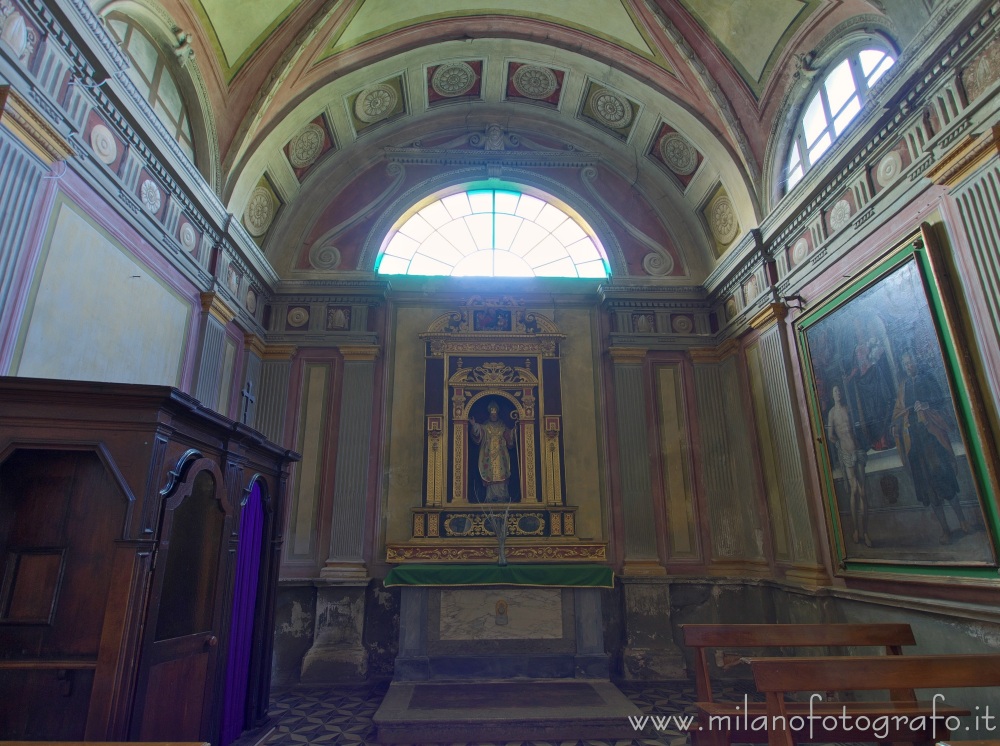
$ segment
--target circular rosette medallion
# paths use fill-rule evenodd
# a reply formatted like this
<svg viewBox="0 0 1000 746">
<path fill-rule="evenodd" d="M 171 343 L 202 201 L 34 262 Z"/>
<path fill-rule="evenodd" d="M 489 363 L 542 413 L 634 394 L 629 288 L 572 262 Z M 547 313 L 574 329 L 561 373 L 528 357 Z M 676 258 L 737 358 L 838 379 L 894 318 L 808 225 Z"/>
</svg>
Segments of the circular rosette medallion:
<svg viewBox="0 0 1000 746">
<path fill-rule="evenodd" d="M 264 235 L 270 226 L 274 216 L 274 202 L 269 192 L 264 186 L 259 186 L 253 192 L 247 204 L 243 221 L 250 234 L 255 237 L 260 237 Z"/>
<path fill-rule="evenodd" d="M 324 143 L 324 133 L 322 128 L 313 122 L 303 128 L 300 132 L 293 137 L 289 144 L 289 160 L 294 168 L 304 168 L 313 164 L 320 154 Z"/>
<path fill-rule="evenodd" d="M 140 188 L 140 196 L 143 204 L 149 212 L 156 214 L 162 205 L 162 196 L 159 189 L 152 180 L 147 179 L 142 184 Z"/>
<path fill-rule="evenodd" d="M 838 231 L 845 227 L 850 221 L 852 213 L 852 209 L 850 204 L 846 199 L 842 199 L 835 204 L 832 209 L 830 215 L 830 223 L 831 227 L 834 231 Z"/>
<path fill-rule="evenodd" d="M 476 74 L 472 67 L 464 62 L 454 62 L 440 65 L 435 71 L 432 77 L 431 84 L 432 89 L 439 95 L 445 97 L 458 97 L 466 94 L 474 87 L 476 80 Z"/>
<path fill-rule="evenodd" d="M 625 97 L 606 89 L 598 89 L 591 95 L 590 104 L 592 112 L 597 119 L 608 127 L 617 129 L 625 127 L 631 123 L 633 116 L 631 103 Z"/>
<path fill-rule="evenodd" d="M 555 92 L 558 85 L 557 78 L 551 69 L 534 65 L 522 65 L 513 73 L 512 82 L 515 89 L 521 96 L 537 100 L 547 99 Z"/>
<path fill-rule="evenodd" d="M 710 211 L 709 218 L 710 227 L 713 235 L 720 244 L 727 245 L 736 238 L 739 228 L 735 213 L 729 197 L 723 196 L 716 200 Z"/>
<path fill-rule="evenodd" d="M 669 133 L 661 139 L 659 147 L 661 156 L 670 170 L 680 176 L 687 176 L 693 173 L 697 165 L 697 152 L 688 140 L 678 133 Z"/>
<path fill-rule="evenodd" d="M 392 86 L 385 84 L 380 84 L 364 90 L 356 98 L 354 107 L 356 118 L 365 123 L 372 123 L 382 120 L 392 112 L 398 101 L 398 95 Z"/>
</svg>

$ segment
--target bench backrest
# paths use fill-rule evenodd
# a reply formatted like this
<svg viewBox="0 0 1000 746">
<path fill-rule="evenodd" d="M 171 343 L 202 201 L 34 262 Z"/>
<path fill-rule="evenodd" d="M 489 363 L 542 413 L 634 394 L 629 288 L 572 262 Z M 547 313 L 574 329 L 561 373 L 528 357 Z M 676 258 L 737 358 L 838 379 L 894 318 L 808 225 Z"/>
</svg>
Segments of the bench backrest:
<svg viewBox="0 0 1000 746">
<path fill-rule="evenodd" d="M 939 655 L 779 658 L 750 658 L 750 663 L 758 690 L 765 693 L 767 702 L 767 723 L 789 723 L 785 693 L 793 692 L 819 691 L 889 690 L 891 700 L 900 701 L 896 694 L 902 690 L 911 694 L 903 699 L 914 699 L 911 687 L 935 690 L 947 688 L 1000 686 L 1000 655 Z M 795 739 L 790 729 L 772 725 L 769 729 L 769 746 L 794 746 Z M 937 700 L 931 708 L 944 705 L 943 700 Z"/>
<path fill-rule="evenodd" d="M 793 647 L 870 646 L 884 647 L 887 655 L 901 655 L 903 645 L 916 645 L 912 630 L 908 624 L 687 624 L 681 626 L 685 644 L 695 650 L 695 676 L 698 701 L 707 702 L 713 701 L 706 649 L 724 647 L 743 648 Z"/>
<path fill-rule="evenodd" d="M 932 655 L 843 657 L 831 656 L 800 658 L 750 658 L 750 664 L 758 690 L 764 693 L 775 692 L 876 690 L 889 690 L 913 687 L 923 689 L 1000 686 L 1000 654 L 986 655 Z"/>
</svg>

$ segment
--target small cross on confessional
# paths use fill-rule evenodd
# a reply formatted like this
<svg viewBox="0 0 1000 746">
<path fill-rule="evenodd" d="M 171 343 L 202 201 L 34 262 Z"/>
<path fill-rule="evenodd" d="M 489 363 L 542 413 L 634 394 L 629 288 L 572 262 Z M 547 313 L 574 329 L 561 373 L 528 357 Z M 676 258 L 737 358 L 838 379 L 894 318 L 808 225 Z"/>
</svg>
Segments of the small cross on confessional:
<svg viewBox="0 0 1000 746">
<path fill-rule="evenodd" d="M 251 420 L 253 413 L 253 406 L 256 402 L 256 398 L 252 392 L 252 381 L 247 380 L 244 388 L 241 392 L 241 396 L 243 401 L 241 416 L 241 422 L 248 425 L 252 424 Z"/>
</svg>

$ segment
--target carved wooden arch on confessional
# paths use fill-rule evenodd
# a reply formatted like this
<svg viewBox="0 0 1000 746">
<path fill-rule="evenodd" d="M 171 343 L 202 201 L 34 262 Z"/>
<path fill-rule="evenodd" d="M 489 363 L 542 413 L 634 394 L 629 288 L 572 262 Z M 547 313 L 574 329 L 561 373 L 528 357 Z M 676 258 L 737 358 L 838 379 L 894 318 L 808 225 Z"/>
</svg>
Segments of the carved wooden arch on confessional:
<svg viewBox="0 0 1000 746">
<path fill-rule="evenodd" d="M 215 461 L 192 449 L 181 456 L 160 493 L 163 498 L 145 641 L 143 647 L 131 737 L 140 740 L 208 740 L 218 725 L 218 663 L 226 642 L 227 579 L 233 567 L 229 543 L 235 511 L 226 491 L 223 473 Z"/>
</svg>

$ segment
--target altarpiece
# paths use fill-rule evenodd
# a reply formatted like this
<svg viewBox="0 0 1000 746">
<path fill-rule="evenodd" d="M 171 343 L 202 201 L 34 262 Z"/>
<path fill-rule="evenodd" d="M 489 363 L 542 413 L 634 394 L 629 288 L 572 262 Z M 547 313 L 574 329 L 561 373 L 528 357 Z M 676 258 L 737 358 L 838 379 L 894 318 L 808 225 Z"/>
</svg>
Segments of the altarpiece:
<svg viewBox="0 0 1000 746">
<path fill-rule="evenodd" d="M 496 523 L 499 519 L 507 535 L 506 554 L 513 561 L 536 562 L 605 561 L 606 544 L 581 541 L 576 536 L 577 507 L 568 503 L 563 453 L 560 343 L 566 338 L 553 321 L 510 298 L 491 300 L 473 298 L 457 309 L 439 316 L 420 337 L 424 347 L 424 474 L 421 506 L 412 510 L 412 535 L 409 542 L 387 546 L 388 562 L 447 562 L 496 561 L 498 554 Z"/>
</svg>

